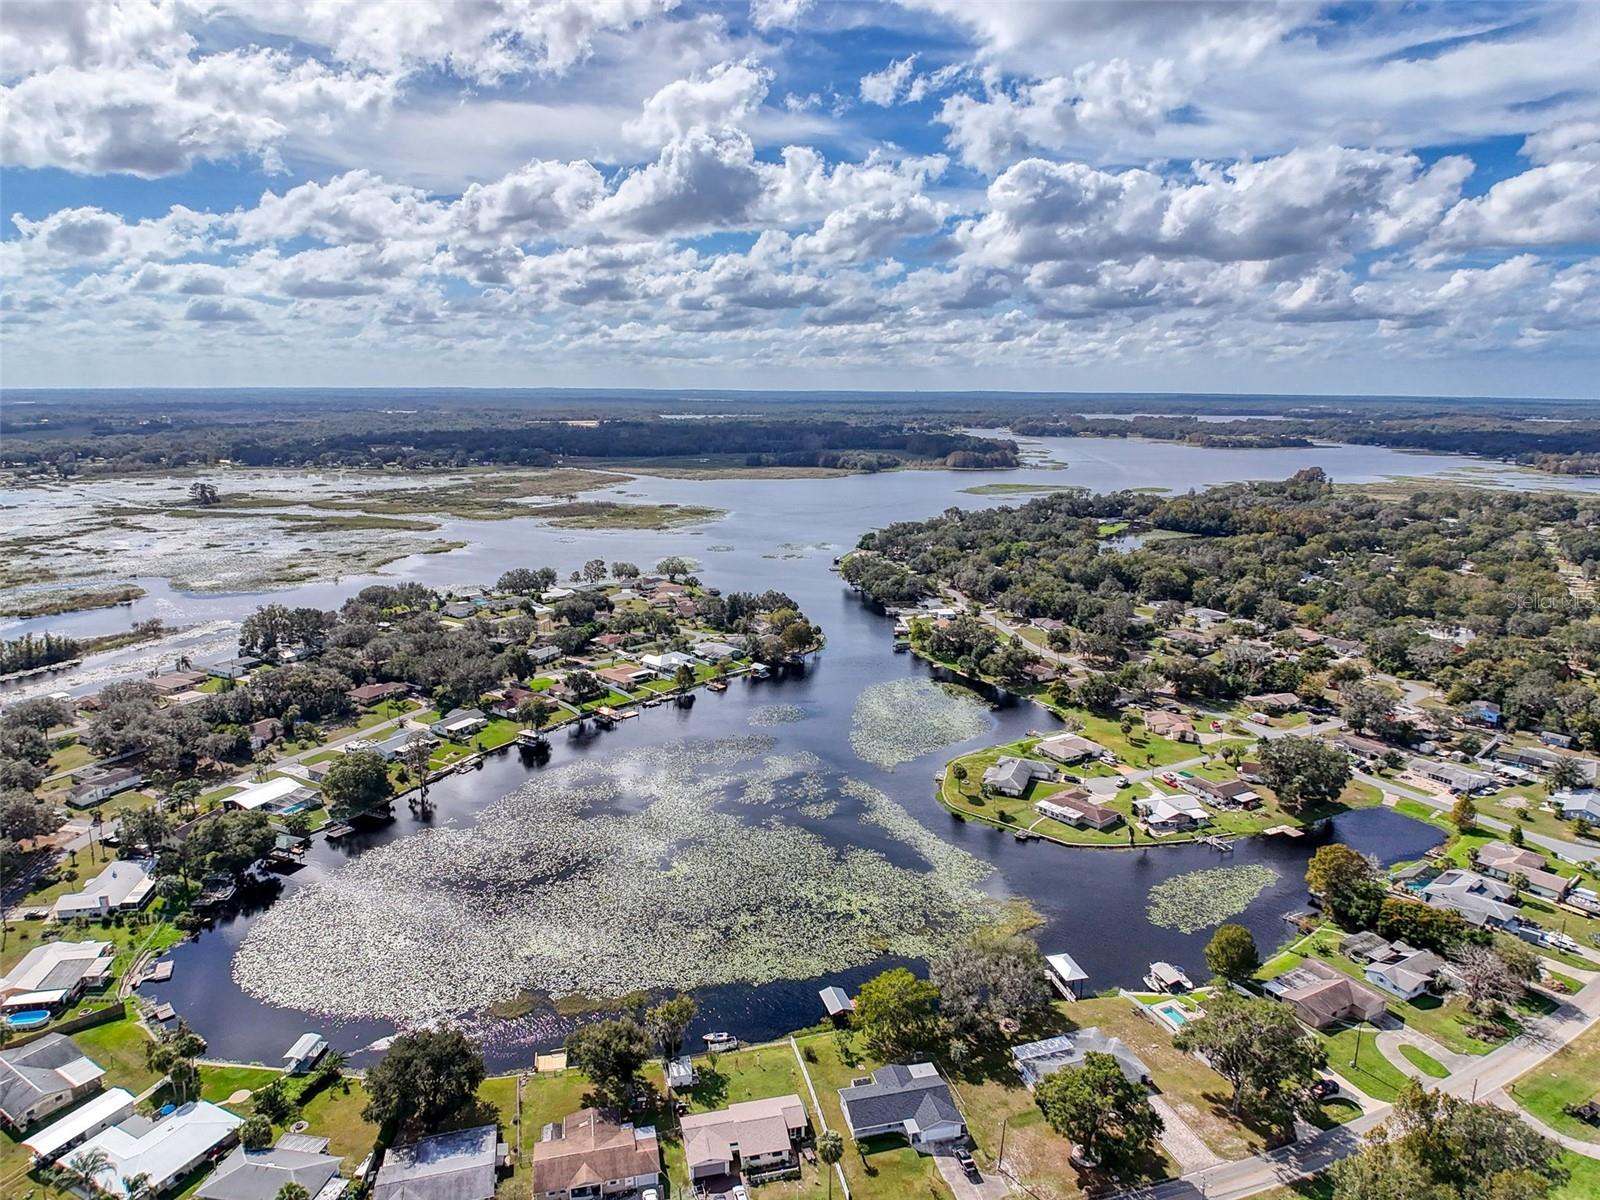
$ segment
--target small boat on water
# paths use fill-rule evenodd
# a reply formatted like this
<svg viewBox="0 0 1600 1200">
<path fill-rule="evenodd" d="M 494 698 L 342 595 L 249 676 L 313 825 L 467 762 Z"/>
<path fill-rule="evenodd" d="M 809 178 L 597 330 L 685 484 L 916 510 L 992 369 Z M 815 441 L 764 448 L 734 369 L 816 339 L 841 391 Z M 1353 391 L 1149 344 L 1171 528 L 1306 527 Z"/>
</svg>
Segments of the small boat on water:
<svg viewBox="0 0 1600 1200">
<path fill-rule="evenodd" d="M 322 832 L 327 840 L 334 841 L 350 835 L 354 830 L 352 826 L 342 822 L 336 822 L 325 826 Z"/>
<path fill-rule="evenodd" d="M 905 653 L 909 651 L 910 647 L 909 640 L 898 639 L 893 642 L 893 653 Z"/>
<path fill-rule="evenodd" d="M 709 1051 L 723 1052 L 737 1049 L 739 1044 L 738 1039 L 723 1030 L 704 1034 L 703 1039 Z"/>
<path fill-rule="evenodd" d="M 719 693 L 727 691 L 728 687 L 727 683 L 719 679 L 715 679 L 706 684 L 708 690 Z"/>
<path fill-rule="evenodd" d="M 1185 993 L 1193 990 L 1193 983 L 1182 969 L 1163 961 L 1151 962 L 1144 981 L 1152 991 L 1171 994 Z"/>
<path fill-rule="evenodd" d="M 762 679 L 770 678 L 771 673 L 770 668 L 762 663 L 755 663 L 750 668 L 750 674 L 753 678 Z"/>
<path fill-rule="evenodd" d="M 545 745 L 545 739 L 543 733 L 525 729 L 518 732 L 516 742 L 520 747 L 533 748 Z"/>
</svg>

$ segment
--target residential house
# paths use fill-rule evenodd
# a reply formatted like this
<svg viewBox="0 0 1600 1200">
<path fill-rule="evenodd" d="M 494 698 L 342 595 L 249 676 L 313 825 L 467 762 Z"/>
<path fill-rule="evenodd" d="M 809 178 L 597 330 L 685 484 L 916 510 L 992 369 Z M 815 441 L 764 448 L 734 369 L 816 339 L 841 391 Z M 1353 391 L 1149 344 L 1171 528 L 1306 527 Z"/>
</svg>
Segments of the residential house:
<svg viewBox="0 0 1600 1200">
<path fill-rule="evenodd" d="M 1002 756 L 983 773 L 982 784 L 984 788 L 1002 795 L 1016 797 L 1023 795 L 1034 780 L 1048 780 L 1056 778 L 1057 770 L 1048 764 L 1013 756 Z"/>
<path fill-rule="evenodd" d="M 406 755 L 413 744 L 419 742 L 426 746 L 430 752 L 439 745 L 439 740 L 430 734 L 419 729 L 404 729 L 374 744 L 373 749 L 389 762 L 399 761 Z"/>
<path fill-rule="evenodd" d="M 1550 871 L 1543 856 L 1529 850 L 1497 841 L 1484 844 L 1476 853 L 1475 864 L 1479 872 L 1494 879 L 1508 881 L 1518 874 L 1526 879 L 1525 890 L 1543 898 L 1558 901 L 1563 901 L 1576 881 Z"/>
<path fill-rule="evenodd" d="M 481 710 L 474 708 L 457 708 L 447 713 L 429 726 L 429 731 L 436 736 L 447 739 L 460 740 L 471 737 L 486 727 L 489 722 L 488 718 Z"/>
<path fill-rule="evenodd" d="M 252 670 L 261 665 L 261 660 L 250 655 L 241 655 L 211 664 L 207 669 L 208 675 L 212 678 L 235 682 L 245 677 Z"/>
<path fill-rule="evenodd" d="M 109 864 L 79 892 L 65 894 L 58 898 L 52 909 L 52 917 L 60 923 L 80 918 L 98 919 L 118 911 L 136 911 L 150 900 L 156 885 L 153 876 L 156 865 L 154 858 L 142 859 L 115 860 Z"/>
<path fill-rule="evenodd" d="M 77 1153 L 86 1156 L 97 1150 L 104 1153 L 106 1163 L 94 1176 L 96 1190 L 120 1200 L 128 1200 L 127 1181 L 143 1175 L 149 1195 L 159 1195 L 195 1170 L 207 1158 L 236 1139 L 241 1119 L 227 1110 L 206 1101 L 192 1101 L 157 1121 L 136 1115 L 105 1129 L 86 1141 Z"/>
<path fill-rule="evenodd" d="M 1073 788 L 1036 803 L 1034 808 L 1042 815 L 1069 825 L 1105 831 L 1122 821 L 1122 815 L 1115 810 L 1094 802 L 1086 789 Z"/>
<path fill-rule="evenodd" d="M 1591 822 L 1600 822 L 1600 790 L 1593 788 L 1584 788 L 1557 792 L 1551 795 L 1550 802 L 1565 820 L 1585 819 Z"/>
<path fill-rule="evenodd" d="M 1228 621 L 1231 617 L 1227 613 L 1213 608 L 1197 606 L 1184 609 L 1184 616 L 1192 620 L 1203 629 Z"/>
<path fill-rule="evenodd" d="M 729 660 L 738 657 L 739 649 L 720 640 L 710 640 L 696 643 L 693 648 L 695 653 L 699 658 L 714 663 Z"/>
<path fill-rule="evenodd" d="M 465 600 L 456 600 L 445 604 L 441 607 L 440 611 L 443 616 L 458 620 L 465 620 L 474 616 L 478 609 L 472 602 Z"/>
<path fill-rule="evenodd" d="M 1216 650 L 1216 641 L 1211 635 L 1187 628 L 1171 628 L 1164 631 L 1163 636 L 1181 650 L 1185 650 L 1202 655 L 1208 654 Z"/>
<path fill-rule="evenodd" d="M 131 767 L 118 767 L 91 771 L 82 776 L 78 783 L 68 788 L 64 794 L 67 804 L 73 807 L 87 807 L 99 803 L 125 791 L 136 788 L 144 782 L 142 771 Z"/>
<path fill-rule="evenodd" d="M 1374 739 L 1352 734 L 1341 734 L 1332 739 L 1334 744 L 1345 750 L 1358 761 L 1369 762 L 1380 759 L 1394 748 L 1383 742 Z"/>
<path fill-rule="evenodd" d="M 372 1200 L 491 1200 L 495 1193 L 499 1169 L 508 1156 L 495 1125 L 485 1125 L 425 1137 L 388 1150 L 374 1180 Z"/>
<path fill-rule="evenodd" d="M 0 981 L 0 1005 L 7 1009 L 56 1008 L 73 1001 L 87 989 L 102 987 L 109 982 L 115 951 L 113 943 L 96 941 L 54 941 L 32 948 Z"/>
<path fill-rule="evenodd" d="M 208 678 L 205 673 L 194 671 L 171 671 L 153 676 L 147 681 L 161 696 L 170 696 L 195 689 Z"/>
<path fill-rule="evenodd" d="M 594 672 L 597 677 L 615 686 L 625 689 L 632 689 L 654 678 L 656 673 L 645 667 L 624 664 L 600 669 Z"/>
<path fill-rule="evenodd" d="M 537 666 L 546 666 L 560 660 L 564 653 L 559 647 L 552 645 L 530 647 L 527 653 L 530 662 Z"/>
<path fill-rule="evenodd" d="M 1292 692 L 1277 692 L 1244 696 L 1244 704 L 1254 710 L 1258 710 L 1274 715 L 1296 711 L 1303 705 L 1299 696 Z"/>
<path fill-rule="evenodd" d="M 1062 1069 L 1081 1067 L 1088 1053 L 1102 1053 L 1111 1055 L 1126 1078 L 1135 1084 L 1149 1084 L 1150 1070 L 1121 1039 L 1107 1035 L 1096 1027 L 1077 1030 L 1073 1034 L 1053 1037 L 1014 1046 L 1011 1051 L 1014 1066 L 1026 1086 L 1032 1089 L 1040 1080 Z"/>
<path fill-rule="evenodd" d="M 225 808 L 244 811 L 262 811 L 271 815 L 280 814 L 298 806 L 310 806 L 310 802 L 319 799 L 317 791 L 305 786 L 302 780 L 289 776 L 282 776 L 248 787 L 223 799 L 222 803 Z"/>
<path fill-rule="evenodd" d="M 566 1116 L 561 1123 L 545 1126 L 542 1138 L 532 1149 L 533 1195 L 544 1200 L 597 1200 L 602 1197 L 631 1195 L 638 1189 L 656 1186 L 660 1177 L 660 1146 L 654 1127 L 619 1123 L 597 1109 L 587 1108 Z M 477 1200 L 469 1197 L 453 1197 L 448 1200 Z M 373 1200 L 387 1200 L 380 1195 Z"/>
<path fill-rule="evenodd" d="M 1411 1000 L 1436 988 L 1447 965 L 1444 959 L 1428 951 L 1415 949 L 1402 943 L 1394 943 L 1369 962 L 1364 972 L 1367 981 L 1404 1000 Z"/>
<path fill-rule="evenodd" d="M 1541 730 L 1538 735 L 1541 742 L 1545 745 L 1561 749 L 1569 749 L 1574 741 L 1570 735 L 1555 731 Z"/>
<path fill-rule="evenodd" d="M 489 705 L 489 711 L 495 715 L 507 719 L 515 719 L 521 706 L 537 698 L 540 694 L 522 686 L 514 684 L 504 687 Z"/>
<path fill-rule="evenodd" d="M 1409 766 L 1412 773 L 1443 786 L 1453 793 L 1468 793 L 1494 784 L 1494 778 L 1489 774 L 1453 763 L 1437 761 L 1419 757 L 1412 757 Z"/>
<path fill-rule="evenodd" d="M 1502 719 L 1502 710 L 1498 704 L 1489 700 L 1479 699 L 1468 703 L 1465 707 L 1464 714 L 1467 720 L 1490 726 L 1499 726 Z"/>
<path fill-rule="evenodd" d="M 669 1060 L 666 1065 L 665 1074 L 667 1085 L 670 1090 L 681 1092 L 692 1088 L 697 1084 L 699 1077 L 691 1056 L 685 1054 Z"/>
<path fill-rule="evenodd" d="M 1041 740 L 1035 747 L 1035 752 L 1066 765 L 1070 765 L 1088 758 L 1097 757 L 1103 752 L 1099 744 L 1087 738 L 1072 733 L 1063 733 Z"/>
<path fill-rule="evenodd" d="M 14 1130 L 23 1130 L 52 1113 L 93 1093 L 101 1087 L 104 1070 L 83 1053 L 70 1038 L 60 1034 L 50 1033 L 18 1047 L 0 1049 L 0 1121 Z"/>
<path fill-rule="evenodd" d="M 1473 926 L 1514 930 L 1522 924 L 1516 891 L 1508 885 L 1468 870 L 1452 869 L 1442 873 L 1424 886 L 1420 895 L 1431 906 L 1457 912 Z"/>
<path fill-rule="evenodd" d="M 1148 733 L 1181 742 L 1198 742 L 1198 736 L 1191 721 L 1187 717 L 1161 709 L 1148 712 L 1143 720 Z"/>
<path fill-rule="evenodd" d="M 1364 648 L 1363 643 L 1358 640 L 1330 636 L 1324 638 L 1323 645 L 1341 658 L 1348 658 L 1361 653 Z"/>
<path fill-rule="evenodd" d="M 285 1185 L 297 1183 L 312 1200 L 333 1200 L 343 1192 L 346 1182 L 339 1177 L 341 1159 L 326 1153 L 329 1138 L 300 1134 L 283 1134 L 273 1148 L 248 1149 L 240 1145 L 223 1161 L 194 1194 L 197 1200 L 273 1200 Z"/>
<path fill-rule="evenodd" d="M 1191 830 L 1209 823 L 1211 816 L 1194 798 L 1180 793 L 1174 796 L 1148 796 L 1134 801 L 1134 808 L 1150 832 L 1160 834 Z"/>
<path fill-rule="evenodd" d="M 1266 783 L 1266 771 L 1260 762 L 1247 760 L 1239 763 L 1238 772 L 1241 779 L 1250 784 L 1262 785 Z"/>
<path fill-rule="evenodd" d="M 894 1065 L 878 1068 L 871 1076 L 839 1090 L 842 1110 L 851 1135 L 857 1140 L 879 1135 L 901 1135 L 916 1149 L 964 1138 L 968 1130 L 949 1088 L 934 1064 L 926 1062 L 907 1065 Z"/>
<path fill-rule="evenodd" d="M 1198 798 L 1221 807 L 1251 809 L 1261 806 L 1261 797 L 1244 780 L 1215 781 L 1192 775 L 1178 777 L 1180 786 Z"/>
<path fill-rule="evenodd" d="M 32 1134 L 22 1142 L 35 1163 L 44 1164 L 53 1161 L 86 1139 L 113 1125 L 121 1122 L 135 1113 L 136 1097 L 125 1088 L 116 1087 L 105 1090 L 73 1109 L 57 1120 Z"/>
<path fill-rule="evenodd" d="M 248 725 L 248 746 L 253 753 L 261 751 L 282 735 L 283 728 L 281 722 L 274 718 L 264 718 Z"/>
<path fill-rule="evenodd" d="M 1384 1014 L 1387 1006 L 1383 996 L 1332 967 L 1315 959 L 1306 959 L 1302 963 L 1265 984 L 1266 991 L 1294 1007 L 1297 1015 L 1303 1022 L 1317 1029 L 1324 1029 L 1339 1022 L 1374 1021 Z"/>
<path fill-rule="evenodd" d="M 671 677 L 680 666 L 696 667 L 696 661 L 690 655 L 677 651 L 667 651 L 659 654 L 644 654 L 640 659 L 643 666 L 663 676 Z"/>
<path fill-rule="evenodd" d="M 807 1133 L 809 1124 L 804 1104 L 797 1093 L 742 1102 L 714 1112 L 685 1115 L 680 1124 L 686 1163 L 691 1183 L 709 1179 L 768 1176 L 795 1169 L 799 1164 L 797 1146 Z"/>
<path fill-rule="evenodd" d="M 412 686 L 403 682 L 381 682 L 362 685 L 349 690 L 346 694 L 356 704 L 364 710 L 388 701 L 402 699 L 410 694 Z"/>
<path fill-rule="evenodd" d="M 329 1043 L 326 1038 L 314 1032 L 306 1032 L 300 1036 L 282 1056 L 286 1072 L 290 1075 L 302 1074 L 310 1070 L 329 1048 Z"/>
</svg>

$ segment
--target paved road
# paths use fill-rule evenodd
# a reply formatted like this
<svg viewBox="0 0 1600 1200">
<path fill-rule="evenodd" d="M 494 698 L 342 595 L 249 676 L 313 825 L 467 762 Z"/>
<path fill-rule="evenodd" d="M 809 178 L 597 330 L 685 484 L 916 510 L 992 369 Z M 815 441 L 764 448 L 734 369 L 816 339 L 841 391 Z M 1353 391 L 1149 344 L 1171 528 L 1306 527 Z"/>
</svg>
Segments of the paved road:
<svg viewBox="0 0 1600 1200">
<path fill-rule="evenodd" d="M 1143 1200 L 1239 1200 L 1316 1173 L 1359 1149 L 1361 1137 L 1384 1121 L 1390 1106 L 1382 1105 L 1365 1112 L 1359 1119 L 1283 1149 L 1200 1171 L 1151 1187 L 1124 1191 L 1120 1196 Z M 1600 981 L 1593 980 L 1550 1015 L 1527 1020 L 1524 1034 L 1486 1055 L 1472 1059 L 1466 1067 L 1431 1087 L 1465 1099 L 1492 1098 L 1515 1080 L 1600 1020 Z M 1600 1154 L 1600 1146 L 1579 1152 Z"/>
</svg>

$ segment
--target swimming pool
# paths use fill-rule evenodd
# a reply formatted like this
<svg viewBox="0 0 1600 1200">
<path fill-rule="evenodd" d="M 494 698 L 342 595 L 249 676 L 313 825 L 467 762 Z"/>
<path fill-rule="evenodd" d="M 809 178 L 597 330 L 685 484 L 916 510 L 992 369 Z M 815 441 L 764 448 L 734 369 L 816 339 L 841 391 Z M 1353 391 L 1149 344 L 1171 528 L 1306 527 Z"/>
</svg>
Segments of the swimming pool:
<svg viewBox="0 0 1600 1200">
<path fill-rule="evenodd" d="M 1182 1008 L 1175 1004 L 1158 1005 L 1157 1011 L 1163 1015 L 1171 1023 L 1176 1026 L 1180 1026 L 1188 1022 L 1188 1017 Z"/>
<path fill-rule="evenodd" d="M 36 1010 L 28 1010 L 8 1015 L 5 1023 L 14 1028 L 32 1028 L 43 1024 L 49 1021 L 51 1014 L 48 1010 L 40 1009 Z"/>
</svg>

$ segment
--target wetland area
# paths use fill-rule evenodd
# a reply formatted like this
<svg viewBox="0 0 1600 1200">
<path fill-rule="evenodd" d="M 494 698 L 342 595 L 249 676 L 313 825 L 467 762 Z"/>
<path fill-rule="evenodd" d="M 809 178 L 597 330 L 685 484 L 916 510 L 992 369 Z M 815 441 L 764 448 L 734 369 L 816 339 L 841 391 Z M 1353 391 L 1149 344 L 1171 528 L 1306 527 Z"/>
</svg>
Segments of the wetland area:
<svg viewBox="0 0 1600 1200">
<path fill-rule="evenodd" d="M 11 492 L 7 523 L 54 550 L 52 587 L 130 586 L 145 589 L 130 605 L 0 623 L 4 637 L 49 629 L 88 638 L 156 617 L 184 632 L 89 659 L 73 672 L 26 683 L 27 692 L 84 691 L 187 655 L 197 662 L 229 655 L 239 619 L 266 601 L 331 608 L 369 582 L 409 578 L 435 587 L 489 583 L 509 566 L 550 564 L 564 573 L 592 557 L 645 563 L 683 554 L 713 588 L 785 591 L 827 632 L 827 646 L 801 673 L 736 683 L 690 708 L 656 707 L 604 734 L 557 732 L 548 762 L 539 766 L 510 751 L 435 785 L 430 819 L 401 811 L 393 824 L 335 845 L 320 841 L 279 887 L 173 951 L 174 977 L 147 990 L 185 1015 L 223 1059 L 272 1061 L 305 1028 L 320 1028 L 355 1058 L 400 1026 L 458 1017 L 485 1043 L 491 1070 L 526 1064 L 532 1050 L 558 1044 L 577 1012 L 634 987 L 690 989 L 700 1004 L 698 1027 L 762 1039 L 817 1020 L 821 981 L 851 987 L 893 963 L 918 960 L 958 938 L 977 920 L 1031 913 L 1042 948 L 1068 951 L 1087 969 L 1092 990 L 1135 984 L 1154 958 L 1201 973 L 1206 929 L 1232 916 L 1272 946 L 1288 931 L 1280 917 L 1304 901 L 1303 864 L 1321 840 L 1341 840 L 1388 863 L 1414 857 L 1440 839 L 1439 830 L 1382 808 L 1348 813 L 1302 840 L 1245 839 L 1226 857 L 1204 844 L 1131 851 L 1061 849 L 953 818 L 934 796 L 933 773 L 951 755 L 1054 727 L 1048 712 L 1002 698 L 997 708 L 938 686 L 925 663 L 891 651 L 890 622 L 845 586 L 829 568 L 867 529 L 961 507 L 1021 502 L 1018 486 L 1187 489 L 1231 480 L 1280 478 L 1315 464 L 1344 484 L 1431 477 L 1484 485 L 1600 488 L 1600 480 L 1560 480 L 1457 458 L 1351 447 L 1230 451 L 1133 440 L 1028 439 L 1026 468 L 998 473 L 919 470 L 828 478 L 687 478 L 620 474 L 548 486 L 507 478 L 490 508 L 473 507 L 462 476 L 230 472 L 215 479 L 225 493 L 267 500 L 213 523 L 173 514 L 192 478 L 112 480 Z M 559 520 L 598 500 L 677 516 L 573 530 Z M 509 519 L 508 505 L 562 504 L 563 512 Z M 367 520 L 344 528 L 282 519 L 335 514 Z M 102 511 L 118 504 L 148 510 L 119 524 Z M 453 489 L 441 504 L 417 498 L 429 487 Z M 384 516 L 430 529 L 370 524 Z"/>
</svg>

